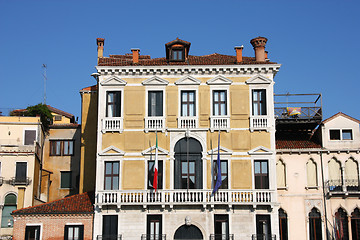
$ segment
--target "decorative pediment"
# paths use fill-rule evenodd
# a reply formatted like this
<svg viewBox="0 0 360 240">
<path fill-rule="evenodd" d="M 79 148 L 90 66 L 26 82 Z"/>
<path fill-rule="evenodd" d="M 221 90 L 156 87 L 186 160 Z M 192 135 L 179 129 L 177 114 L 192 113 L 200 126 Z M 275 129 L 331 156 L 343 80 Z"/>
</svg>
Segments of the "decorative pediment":
<svg viewBox="0 0 360 240">
<path fill-rule="evenodd" d="M 246 81 L 247 84 L 269 84 L 273 81 L 272 80 L 263 76 L 259 74 L 247 80 Z"/>
<path fill-rule="evenodd" d="M 108 147 L 98 154 L 101 156 L 124 156 L 125 154 L 125 152 L 113 146 L 110 146 Z"/>
<path fill-rule="evenodd" d="M 168 85 L 169 83 L 168 81 L 157 76 L 153 76 L 155 77 L 152 77 L 143 81 L 142 84 L 145 85 Z"/>
<path fill-rule="evenodd" d="M 151 147 L 143 151 L 142 150 L 142 155 L 155 155 L 155 150 L 156 146 L 155 145 Z M 169 153 L 168 151 L 160 147 L 158 147 L 158 155 L 168 155 Z"/>
<path fill-rule="evenodd" d="M 212 85 L 230 85 L 232 82 L 233 81 L 229 79 L 224 77 L 225 76 L 219 75 L 214 78 L 207 81 L 207 84 Z"/>
<path fill-rule="evenodd" d="M 115 76 L 111 76 L 113 77 L 110 77 L 100 82 L 101 85 L 104 86 L 124 86 L 128 83 L 122 79 L 119 78 Z"/>
<path fill-rule="evenodd" d="M 220 155 L 230 155 L 234 152 L 224 147 L 220 146 Z M 208 151 L 208 154 L 211 155 L 217 155 L 218 153 L 218 147 L 214 148 L 213 149 Z"/>
<path fill-rule="evenodd" d="M 262 146 L 259 146 L 249 151 L 248 152 L 249 155 L 270 155 L 274 153 L 269 149 Z"/>
<path fill-rule="evenodd" d="M 175 82 L 176 85 L 200 85 L 201 81 L 193 77 L 190 76 L 186 76 L 180 79 Z"/>
</svg>

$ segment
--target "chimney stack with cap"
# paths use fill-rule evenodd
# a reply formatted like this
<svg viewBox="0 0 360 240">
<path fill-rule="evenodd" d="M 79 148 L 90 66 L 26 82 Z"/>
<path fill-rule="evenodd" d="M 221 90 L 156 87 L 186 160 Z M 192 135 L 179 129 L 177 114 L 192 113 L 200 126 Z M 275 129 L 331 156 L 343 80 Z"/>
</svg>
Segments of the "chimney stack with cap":
<svg viewBox="0 0 360 240">
<path fill-rule="evenodd" d="M 102 58 L 103 57 L 104 43 L 104 38 L 97 38 L 97 43 L 98 49 L 97 47 L 98 54 L 98 58 Z"/>
<path fill-rule="evenodd" d="M 237 63 L 241 63 L 242 61 L 242 55 L 243 45 L 239 46 L 235 46 L 234 48 L 236 52 L 236 61 Z"/>
<path fill-rule="evenodd" d="M 255 56 L 256 62 L 265 62 L 266 55 L 265 52 L 265 46 L 267 42 L 267 38 L 258 36 L 260 37 L 258 37 L 253 39 L 250 42 L 252 45 L 255 51 Z"/>
<path fill-rule="evenodd" d="M 139 62 L 139 57 L 140 49 L 136 48 L 132 48 L 131 50 L 132 52 L 133 62 L 134 64 L 138 64 Z"/>
</svg>

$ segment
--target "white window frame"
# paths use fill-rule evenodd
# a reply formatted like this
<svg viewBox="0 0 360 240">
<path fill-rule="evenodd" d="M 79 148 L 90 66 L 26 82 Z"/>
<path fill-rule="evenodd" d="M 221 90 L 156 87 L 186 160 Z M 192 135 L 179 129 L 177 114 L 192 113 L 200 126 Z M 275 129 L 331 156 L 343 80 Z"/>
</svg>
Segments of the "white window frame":
<svg viewBox="0 0 360 240">
<path fill-rule="evenodd" d="M 316 162 L 314 158 L 311 157 L 306 161 L 305 166 L 305 170 L 306 176 L 305 174 L 306 180 L 306 184 L 305 188 L 306 190 L 311 189 L 319 189 L 319 176 L 320 178 L 319 173 L 318 166 L 319 166 L 317 162 Z M 311 161 L 315 164 L 316 170 L 316 186 L 309 186 L 307 179 L 308 179 L 308 174 L 307 165 L 309 161 Z"/>
<path fill-rule="evenodd" d="M 195 116 L 193 116 L 196 120 L 196 127 L 194 128 L 198 128 L 199 126 L 199 95 L 198 86 L 200 85 L 194 85 L 179 85 L 178 90 L 178 128 L 180 125 L 181 118 L 187 118 L 181 115 L 181 111 L 182 105 L 181 106 L 182 95 L 182 91 L 194 91 L 195 93 Z"/>
<path fill-rule="evenodd" d="M 226 130 L 228 133 L 230 130 L 230 125 L 231 127 L 230 118 L 230 85 L 210 85 L 210 119 L 219 117 L 228 118 L 228 124 L 229 126 L 225 129 L 219 129 L 222 130 Z M 226 110 L 227 114 L 225 115 L 214 115 L 213 110 L 213 106 L 214 102 L 213 101 L 213 97 L 214 91 L 226 91 Z M 210 124 L 210 128 L 211 132 L 219 130 L 211 126 L 211 121 Z"/>
<path fill-rule="evenodd" d="M 123 112 L 124 110 L 124 98 L 123 87 L 120 89 L 119 87 L 115 88 L 110 88 L 104 87 L 105 96 L 104 97 L 104 104 L 103 117 L 106 118 L 124 118 Z M 120 107 L 120 117 L 106 117 L 107 109 L 107 100 L 108 92 L 120 92 L 120 102 L 121 100 Z"/>
<path fill-rule="evenodd" d="M 145 123 L 145 132 L 154 131 L 158 130 L 159 131 L 165 132 L 166 126 L 166 86 L 164 85 L 156 85 L 154 86 L 146 86 L 145 105 L 145 121 L 148 121 L 148 118 L 150 118 L 153 116 L 148 116 L 148 110 L 149 92 L 154 91 L 162 91 L 163 93 L 163 116 L 159 116 L 157 117 L 162 119 L 162 128 L 157 129 L 146 127 L 147 125 L 147 123 Z"/>
<path fill-rule="evenodd" d="M 40 235 L 39 239 L 42 240 L 43 227 L 43 223 L 26 223 L 25 230 L 27 226 L 31 227 L 32 226 L 40 226 Z"/>
<path fill-rule="evenodd" d="M 354 132 L 352 128 L 329 128 L 328 133 L 329 137 L 329 141 L 333 142 L 334 141 L 354 141 Z M 331 139 L 330 136 L 330 131 L 333 130 L 339 130 L 340 132 L 340 138 L 339 140 L 335 139 Z M 350 139 L 343 139 L 343 131 L 345 130 L 350 130 L 352 135 L 352 139 L 348 140 Z"/>
<path fill-rule="evenodd" d="M 38 142 L 39 138 L 38 140 L 38 128 L 36 127 L 26 127 L 24 128 L 23 129 L 23 145 L 25 145 L 25 131 L 27 130 L 31 130 L 35 131 L 34 130 L 36 131 L 35 136 L 35 142 Z M 26 145 L 29 146 L 33 146 L 31 145 Z"/>
</svg>

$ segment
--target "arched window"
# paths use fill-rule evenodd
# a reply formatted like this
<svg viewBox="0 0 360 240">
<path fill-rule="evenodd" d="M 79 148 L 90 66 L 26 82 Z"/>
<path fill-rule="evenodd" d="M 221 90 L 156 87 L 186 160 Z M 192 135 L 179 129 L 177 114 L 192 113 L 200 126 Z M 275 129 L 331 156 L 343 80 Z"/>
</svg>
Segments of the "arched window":
<svg viewBox="0 0 360 240">
<path fill-rule="evenodd" d="M 355 160 L 351 158 L 347 160 L 345 164 L 345 182 L 347 189 L 347 191 L 358 191 L 359 189 L 359 175 L 358 164 L 354 161 Z"/>
<path fill-rule="evenodd" d="M 340 209 L 335 213 L 335 230 L 336 230 L 335 234 L 337 235 L 338 239 L 349 239 L 348 226 L 348 219 L 347 214 L 342 208 L 338 208 Z"/>
<path fill-rule="evenodd" d="M 202 169 L 202 147 L 199 141 L 193 138 L 183 138 L 177 142 L 174 149 L 175 153 L 175 164 L 174 185 L 175 189 L 203 189 L 202 176 L 203 176 Z"/>
<path fill-rule="evenodd" d="M 13 226 L 13 217 L 11 216 L 11 212 L 17 209 L 17 198 L 15 194 L 9 194 L 5 196 L 4 206 L 2 212 L 1 228 L 12 228 Z"/>
<path fill-rule="evenodd" d="M 174 240 L 187 239 L 195 240 L 200 239 L 198 240 L 203 239 L 203 236 L 199 228 L 193 225 L 183 225 L 177 229 L 174 235 Z"/>
<path fill-rule="evenodd" d="M 288 231 L 287 216 L 286 212 L 282 209 L 280 207 L 279 212 L 279 226 L 280 240 L 288 240 Z"/>
<path fill-rule="evenodd" d="M 309 159 L 306 165 L 307 171 L 307 187 L 314 187 L 318 186 L 317 177 L 317 168 L 316 163 L 312 160 L 314 159 Z"/>
<path fill-rule="evenodd" d="M 342 189 L 342 180 L 341 167 L 340 162 L 336 161 L 333 157 L 328 163 L 329 179 L 328 183 L 329 185 L 330 191 L 341 191 Z"/>
<path fill-rule="evenodd" d="M 280 188 L 285 188 L 286 186 L 286 176 L 285 165 L 282 160 L 279 160 L 276 165 L 277 169 L 277 187 Z"/>
<path fill-rule="evenodd" d="M 351 223 L 352 239 L 355 240 L 360 240 L 360 212 L 358 208 L 355 208 L 355 209 L 351 215 Z"/>
<path fill-rule="evenodd" d="M 315 208 L 313 208 L 309 214 L 309 235 L 310 233 L 309 239 L 312 240 L 322 240 L 322 231 L 321 216 L 320 212 Z"/>
</svg>

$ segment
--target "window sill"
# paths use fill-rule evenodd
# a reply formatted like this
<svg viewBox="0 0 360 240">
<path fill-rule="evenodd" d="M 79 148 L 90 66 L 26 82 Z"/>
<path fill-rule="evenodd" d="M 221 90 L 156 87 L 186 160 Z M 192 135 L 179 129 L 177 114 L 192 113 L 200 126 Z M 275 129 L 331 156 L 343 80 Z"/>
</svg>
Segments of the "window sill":
<svg viewBox="0 0 360 240">
<path fill-rule="evenodd" d="M 286 187 L 278 187 L 277 190 L 283 190 L 288 191 L 288 186 L 284 186 Z"/>
<path fill-rule="evenodd" d="M 318 186 L 306 186 L 305 189 L 308 190 L 315 189 L 317 190 L 321 187 Z"/>
</svg>

